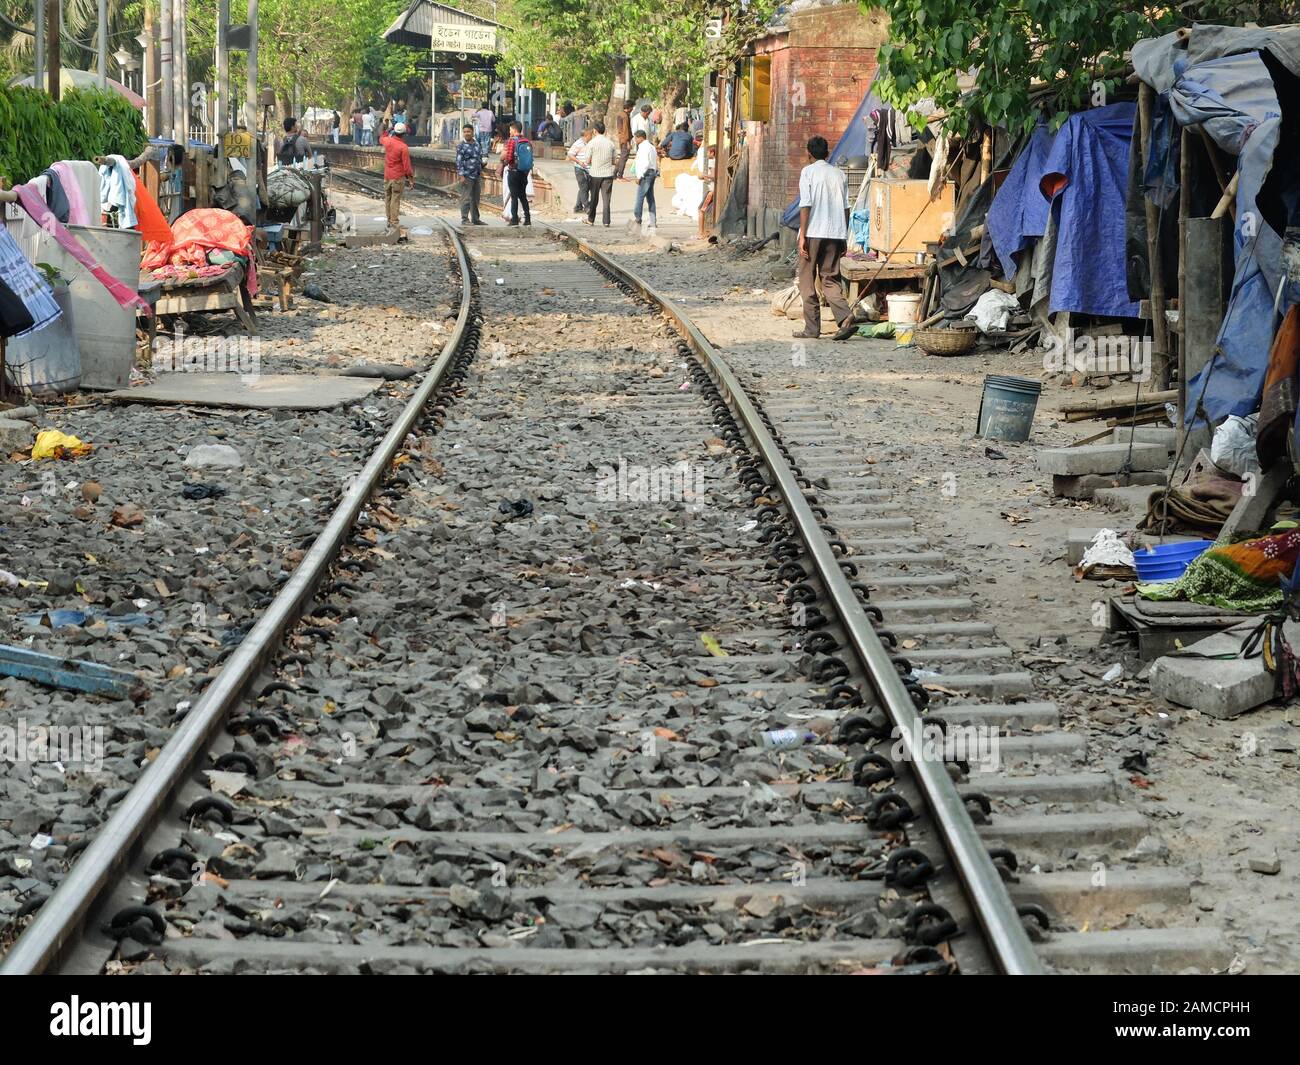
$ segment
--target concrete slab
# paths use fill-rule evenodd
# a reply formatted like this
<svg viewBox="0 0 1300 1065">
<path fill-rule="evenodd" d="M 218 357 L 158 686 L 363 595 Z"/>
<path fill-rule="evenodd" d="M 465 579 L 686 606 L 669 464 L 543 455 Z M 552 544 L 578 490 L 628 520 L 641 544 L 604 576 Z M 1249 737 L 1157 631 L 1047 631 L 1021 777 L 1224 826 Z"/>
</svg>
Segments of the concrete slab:
<svg viewBox="0 0 1300 1065">
<path fill-rule="evenodd" d="M 1163 445 L 1171 455 L 1177 448 L 1177 430 L 1172 427 L 1148 426 L 1125 427 L 1119 425 L 1113 429 L 1111 443 L 1127 445 L 1131 434 L 1135 443 L 1154 443 Z"/>
<path fill-rule="evenodd" d="M 1093 495 L 1093 502 L 1111 512 L 1124 513 L 1132 512 L 1139 516 L 1145 514 L 1153 487 L 1149 485 L 1131 485 L 1127 486 L 1096 488 Z"/>
<path fill-rule="evenodd" d="M 1152 694 L 1177 704 L 1190 707 L 1210 716 L 1223 719 L 1235 717 L 1274 698 L 1275 678 L 1265 670 L 1262 657 L 1238 658 L 1243 637 L 1259 623 L 1253 619 L 1192 644 L 1188 649 L 1201 657 L 1171 655 L 1159 658 L 1152 664 L 1149 676 Z M 1287 640 L 1294 646 L 1300 635 L 1300 624 L 1287 621 L 1284 629 Z"/>
<path fill-rule="evenodd" d="M 1149 486 L 1165 483 L 1165 475 L 1162 471 L 1134 472 L 1124 477 L 1114 474 L 1109 475 L 1093 474 L 1072 477 L 1060 476 L 1053 476 L 1053 491 L 1056 496 L 1084 500 L 1093 499 L 1096 489 L 1128 485 Z"/>
<path fill-rule="evenodd" d="M 1135 442 L 1130 449 L 1127 443 L 1093 444 L 1079 447 L 1043 448 L 1037 451 L 1037 464 L 1044 472 L 1059 476 L 1116 473 L 1127 463 L 1133 471 L 1150 471 L 1163 469 L 1168 464 L 1168 453 L 1162 445 Z"/>
<path fill-rule="evenodd" d="M 25 420 L 9 418 L 0 418 L 0 452 L 7 453 L 15 451 L 25 451 L 31 447 L 35 438 L 36 430 L 33 424 Z"/>
<path fill-rule="evenodd" d="M 109 393 L 107 398 L 113 401 L 256 409 L 325 410 L 364 399 L 380 385 L 379 379 L 303 374 L 281 375 L 242 375 L 235 373 L 172 373 L 159 376 L 152 384 Z"/>
</svg>

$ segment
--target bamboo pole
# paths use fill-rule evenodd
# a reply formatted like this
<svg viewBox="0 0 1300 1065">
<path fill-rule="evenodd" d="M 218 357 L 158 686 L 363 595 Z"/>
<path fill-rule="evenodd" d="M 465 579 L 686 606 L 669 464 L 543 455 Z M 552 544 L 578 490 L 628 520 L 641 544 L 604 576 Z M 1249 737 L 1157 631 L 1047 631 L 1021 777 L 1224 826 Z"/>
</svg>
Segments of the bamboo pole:
<svg viewBox="0 0 1300 1065">
<path fill-rule="evenodd" d="M 61 65 L 60 29 L 61 25 L 60 0 L 46 0 L 46 39 L 48 92 L 52 99 L 57 101 L 60 95 Z"/>
<path fill-rule="evenodd" d="M 1159 231 L 1161 213 L 1150 199 L 1143 196 L 1147 235 L 1148 266 L 1150 278 L 1150 300 L 1153 336 L 1152 385 L 1157 388 L 1163 388 L 1168 384 L 1170 353 L 1163 266 L 1160 248 Z M 1139 129 L 1143 170 L 1146 171 L 1150 156 L 1149 139 L 1151 130 L 1154 90 L 1143 82 L 1139 91 Z"/>
</svg>

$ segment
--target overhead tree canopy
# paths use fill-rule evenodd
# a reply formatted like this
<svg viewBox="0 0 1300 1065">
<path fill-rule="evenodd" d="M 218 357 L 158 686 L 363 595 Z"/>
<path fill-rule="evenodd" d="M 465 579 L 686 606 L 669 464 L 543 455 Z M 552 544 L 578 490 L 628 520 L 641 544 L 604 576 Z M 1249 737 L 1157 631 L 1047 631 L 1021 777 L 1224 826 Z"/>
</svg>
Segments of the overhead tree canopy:
<svg viewBox="0 0 1300 1065">
<path fill-rule="evenodd" d="M 504 67 L 519 67 L 545 87 L 583 101 L 608 98 L 616 59 L 624 56 L 630 63 L 634 83 L 642 95 L 658 96 L 689 74 L 698 78 L 730 56 L 734 57 L 759 32 L 777 6 L 777 0 L 753 0 L 745 6 L 717 4 L 715 0 L 512 0 L 502 4 L 502 21 L 528 30 L 508 33 Z M 724 33 L 716 38 L 709 36 L 708 25 L 726 6 L 731 8 Z"/>
<path fill-rule="evenodd" d="M 1135 42 L 1195 21 L 1239 24 L 1248 19 L 1264 22 L 1286 21 L 1287 2 L 1260 3 L 1241 0 L 1195 0 L 1181 5 L 1144 2 L 1122 5 L 1103 0 L 862 0 L 863 8 L 882 8 L 890 18 L 890 43 L 880 49 L 877 91 L 895 106 L 904 107 L 929 96 L 950 115 L 950 129 L 965 130 L 975 116 L 1017 132 L 1031 130 L 1041 115 L 1059 125 L 1073 108 L 1106 99 L 1118 87 L 1127 52 Z M 964 97 L 957 76 L 968 71 L 974 76 L 974 88 Z M 1034 86 L 1050 88 L 1048 92 L 1030 94 Z"/>
</svg>

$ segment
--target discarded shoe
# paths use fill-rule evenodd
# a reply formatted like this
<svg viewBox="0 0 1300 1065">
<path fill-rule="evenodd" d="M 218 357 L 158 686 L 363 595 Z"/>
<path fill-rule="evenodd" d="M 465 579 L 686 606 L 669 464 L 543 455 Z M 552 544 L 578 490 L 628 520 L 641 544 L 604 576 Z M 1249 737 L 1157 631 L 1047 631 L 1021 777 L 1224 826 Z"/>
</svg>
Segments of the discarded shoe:
<svg viewBox="0 0 1300 1065">
<path fill-rule="evenodd" d="M 533 512 L 533 504 L 525 497 L 514 501 L 506 500 L 501 501 L 498 508 L 499 512 L 511 519 L 529 517 Z"/>
<path fill-rule="evenodd" d="M 182 492 L 184 498 L 190 500 L 200 500 L 208 498 L 218 498 L 226 494 L 226 489 L 220 485 L 205 483 L 194 483 L 184 485 Z"/>
</svg>

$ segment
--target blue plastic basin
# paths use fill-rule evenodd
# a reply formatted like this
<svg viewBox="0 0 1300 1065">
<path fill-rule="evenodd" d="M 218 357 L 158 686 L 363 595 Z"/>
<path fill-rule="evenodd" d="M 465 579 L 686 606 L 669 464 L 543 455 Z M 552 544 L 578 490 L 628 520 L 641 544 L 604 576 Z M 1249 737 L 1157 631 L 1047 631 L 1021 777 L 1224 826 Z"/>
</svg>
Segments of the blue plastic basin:
<svg viewBox="0 0 1300 1065">
<path fill-rule="evenodd" d="M 1184 573 L 1189 563 L 1213 545 L 1213 541 L 1207 540 L 1179 542 L 1155 546 L 1149 549 L 1141 549 L 1134 552 L 1135 566 L 1140 582 L 1152 582 L 1176 579 Z"/>
</svg>

